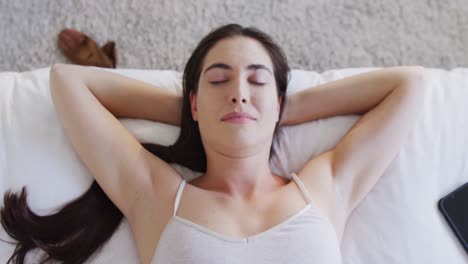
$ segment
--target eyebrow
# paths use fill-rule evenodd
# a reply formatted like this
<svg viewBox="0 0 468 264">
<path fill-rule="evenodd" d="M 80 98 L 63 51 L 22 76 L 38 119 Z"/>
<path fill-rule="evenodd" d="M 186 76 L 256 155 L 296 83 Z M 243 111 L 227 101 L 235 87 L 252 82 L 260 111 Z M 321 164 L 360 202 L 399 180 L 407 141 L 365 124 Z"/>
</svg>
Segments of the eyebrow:
<svg viewBox="0 0 468 264">
<path fill-rule="evenodd" d="M 231 66 L 224 63 L 215 63 L 206 68 L 203 74 L 204 74 L 209 70 L 215 68 L 219 68 L 223 69 L 232 70 L 232 68 Z M 273 75 L 270 69 L 264 65 L 262 64 L 251 64 L 246 67 L 246 70 L 251 70 L 264 69 L 268 71 L 271 75 Z"/>
</svg>

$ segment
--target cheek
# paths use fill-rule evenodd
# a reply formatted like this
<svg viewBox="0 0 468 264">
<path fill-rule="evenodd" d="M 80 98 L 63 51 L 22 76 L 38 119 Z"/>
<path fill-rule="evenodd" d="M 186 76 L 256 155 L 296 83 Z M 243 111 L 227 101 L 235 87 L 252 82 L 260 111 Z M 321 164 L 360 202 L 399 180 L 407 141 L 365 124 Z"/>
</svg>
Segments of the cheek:
<svg viewBox="0 0 468 264">
<path fill-rule="evenodd" d="M 275 119 L 277 116 L 279 111 L 278 102 L 276 98 L 272 97 L 267 100 L 258 100 L 256 104 L 259 112 L 260 110 L 265 119 L 266 118 L 271 119 Z"/>
<path fill-rule="evenodd" d="M 208 92 L 200 92 L 198 97 L 197 98 L 197 109 L 199 117 L 203 118 L 203 116 L 210 116 L 219 112 L 219 105 L 221 101 L 221 98 L 216 98 L 219 96 L 215 94 Z"/>
<path fill-rule="evenodd" d="M 265 107 L 270 108 L 268 109 L 274 110 L 276 109 L 279 101 L 278 100 L 276 93 L 269 93 L 264 95 L 263 94 L 264 98 L 269 98 L 266 100 L 264 100 L 264 103 Z"/>
</svg>

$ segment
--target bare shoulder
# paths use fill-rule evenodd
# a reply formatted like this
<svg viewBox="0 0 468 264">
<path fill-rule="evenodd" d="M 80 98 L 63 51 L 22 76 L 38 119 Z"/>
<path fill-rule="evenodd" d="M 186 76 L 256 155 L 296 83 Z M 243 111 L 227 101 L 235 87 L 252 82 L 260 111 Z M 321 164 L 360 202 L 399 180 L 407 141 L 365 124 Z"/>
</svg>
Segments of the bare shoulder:
<svg viewBox="0 0 468 264">
<path fill-rule="evenodd" d="M 332 165 L 333 157 L 333 150 L 329 150 L 313 158 L 305 164 L 303 168 L 297 173 L 298 176 L 303 182 L 310 194 L 313 204 L 316 206 L 327 216 L 337 232 L 340 242 L 348 216 L 346 204 L 341 197 L 333 175 Z"/>
</svg>

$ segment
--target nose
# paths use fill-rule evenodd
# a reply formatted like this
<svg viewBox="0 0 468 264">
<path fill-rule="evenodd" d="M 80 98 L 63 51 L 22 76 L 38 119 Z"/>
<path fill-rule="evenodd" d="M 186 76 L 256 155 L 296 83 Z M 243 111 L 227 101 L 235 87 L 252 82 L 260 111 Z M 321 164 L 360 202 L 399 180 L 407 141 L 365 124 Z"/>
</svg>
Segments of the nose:
<svg viewBox="0 0 468 264">
<path fill-rule="evenodd" d="M 231 101 L 234 103 L 237 103 L 238 101 L 242 101 L 241 102 L 245 104 L 247 102 L 245 98 L 243 98 L 240 100 L 238 98 L 234 97 L 233 96 Z"/>
<path fill-rule="evenodd" d="M 235 87 L 236 88 L 232 89 L 232 92 L 230 96 L 231 97 L 230 99 L 233 104 L 241 103 L 245 104 L 247 103 L 248 93 L 248 88 L 247 86 L 243 84 L 243 82 L 239 80 L 235 85 Z"/>
</svg>

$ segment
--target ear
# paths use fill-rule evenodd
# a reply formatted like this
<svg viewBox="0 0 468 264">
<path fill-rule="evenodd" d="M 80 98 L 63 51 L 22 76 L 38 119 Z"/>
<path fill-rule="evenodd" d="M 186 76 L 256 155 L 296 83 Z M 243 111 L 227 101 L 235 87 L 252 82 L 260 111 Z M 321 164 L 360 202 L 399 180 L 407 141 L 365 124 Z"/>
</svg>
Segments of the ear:
<svg viewBox="0 0 468 264">
<path fill-rule="evenodd" d="M 193 120 L 197 122 L 198 121 L 197 110 L 197 95 L 194 95 L 192 91 L 191 90 L 189 94 L 190 98 L 191 109 Z"/>
<path fill-rule="evenodd" d="M 278 96 L 278 105 L 277 112 L 278 110 L 277 123 L 279 120 L 279 114 L 281 107 L 281 103 L 283 99 L 283 98 L 282 96 Z"/>
</svg>

